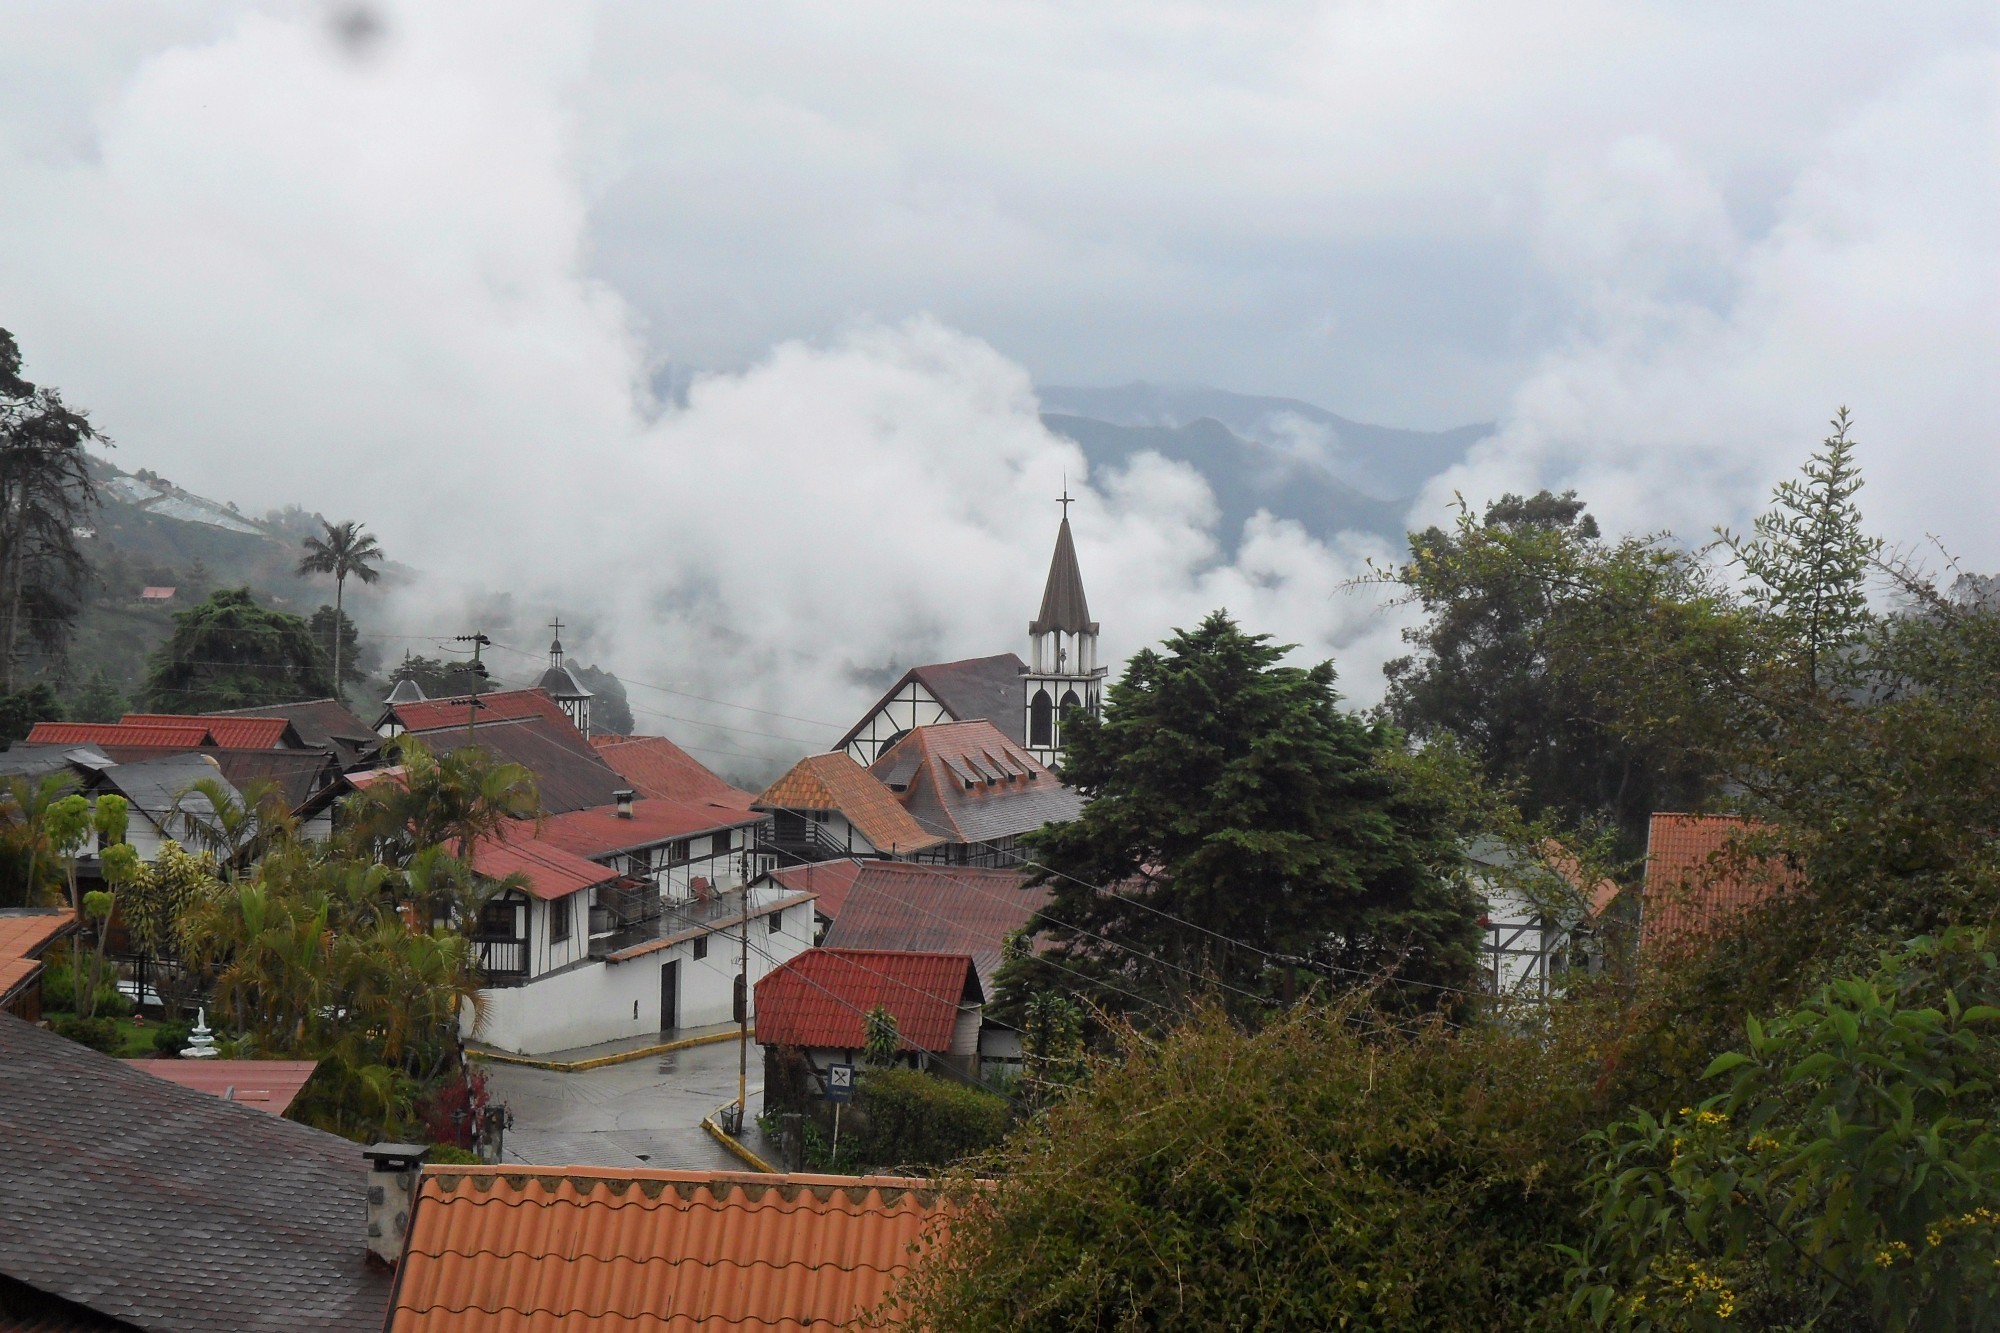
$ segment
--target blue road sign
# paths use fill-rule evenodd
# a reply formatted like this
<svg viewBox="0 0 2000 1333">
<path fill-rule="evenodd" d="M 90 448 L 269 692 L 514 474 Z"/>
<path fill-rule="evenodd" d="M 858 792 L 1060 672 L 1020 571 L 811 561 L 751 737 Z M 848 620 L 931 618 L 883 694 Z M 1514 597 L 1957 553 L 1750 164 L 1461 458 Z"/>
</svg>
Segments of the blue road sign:
<svg viewBox="0 0 2000 1333">
<path fill-rule="evenodd" d="M 828 1102 L 837 1103 L 846 1103 L 852 1100 L 854 1067 L 849 1064 L 834 1064 L 829 1067 L 827 1073 L 826 1094 Z"/>
</svg>

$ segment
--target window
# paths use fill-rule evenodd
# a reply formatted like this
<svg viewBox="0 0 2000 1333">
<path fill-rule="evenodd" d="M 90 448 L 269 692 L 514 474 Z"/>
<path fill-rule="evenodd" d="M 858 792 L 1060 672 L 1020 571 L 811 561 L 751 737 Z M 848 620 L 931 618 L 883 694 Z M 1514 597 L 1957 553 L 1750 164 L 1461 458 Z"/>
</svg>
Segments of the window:
<svg viewBox="0 0 2000 1333">
<path fill-rule="evenodd" d="M 692 942 L 692 957 L 696 960 L 706 959 L 708 951 L 708 937 L 704 935 L 697 935 Z"/>
<path fill-rule="evenodd" d="M 768 931 L 772 934 L 781 933 L 783 924 L 783 910 L 771 914 L 768 918 Z"/>
<path fill-rule="evenodd" d="M 691 849 L 691 840 L 683 839 L 669 844 L 668 853 L 669 860 L 677 862 L 685 862 L 690 859 Z"/>
<path fill-rule="evenodd" d="M 1033 746 L 1046 747 L 1052 744 L 1053 732 L 1053 704 L 1047 689 L 1038 689 L 1031 703 L 1030 710 L 1029 744 Z"/>
<path fill-rule="evenodd" d="M 731 836 L 727 830 L 713 835 L 711 841 L 711 855 L 726 855 L 730 852 Z"/>
<path fill-rule="evenodd" d="M 511 901 L 488 902 L 480 909 L 478 931 L 481 936 L 492 938 L 515 939 L 515 906 Z"/>
<path fill-rule="evenodd" d="M 571 936 L 573 920 L 573 897 L 566 896 L 552 900 L 549 904 L 550 938 L 552 943 L 562 943 L 568 941 Z"/>
<path fill-rule="evenodd" d="M 1074 689 L 1066 691 L 1061 702 L 1061 709 L 1065 716 L 1072 712 L 1082 708 L 1082 702 Z"/>
</svg>

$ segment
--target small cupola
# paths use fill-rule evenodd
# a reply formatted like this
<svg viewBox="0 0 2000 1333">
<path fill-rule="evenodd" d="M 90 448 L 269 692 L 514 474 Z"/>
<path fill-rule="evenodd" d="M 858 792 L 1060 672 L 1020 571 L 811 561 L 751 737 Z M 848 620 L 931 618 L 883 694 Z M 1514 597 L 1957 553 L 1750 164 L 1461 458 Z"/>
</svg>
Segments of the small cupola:
<svg viewBox="0 0 2000 1333">
<path fill-rule="evenodd" d="M 578 729 L 587 736 L 590 732 L 590 701 L 594 695 L 579 683 L 565 663 L 565 654 L 560 639 L 561 622 L 558 616 L 550 624 L 555 633 L 550 648 L 550 664 L 537 682 L 537 686 L 551 696 Z"/>
</svg>

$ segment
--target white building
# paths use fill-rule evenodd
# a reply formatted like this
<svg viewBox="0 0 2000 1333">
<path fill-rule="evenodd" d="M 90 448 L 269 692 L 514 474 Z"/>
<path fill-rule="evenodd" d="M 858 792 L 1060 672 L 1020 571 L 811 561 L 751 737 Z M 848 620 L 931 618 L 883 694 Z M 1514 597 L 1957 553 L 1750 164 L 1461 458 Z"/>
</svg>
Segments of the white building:
<svg viewBox="0 0 2000 1333">
<path fill-rule="evenodd" d="M 1495 839 L 1480 838 L 1465 849 L 1477 887 L 1484 897 L 1481 954 L 1483 984 L 1489 992 L 1502 998 L 1537 1001 L 1548 998 L 1562 972 L 1574 966 L 1595 966 L 1596 952 L 1589 928 L 1618 894 L 1618 886 L 1607 878 L 1588 884 L 1579 867 L 1559 847 L 1549 846 L 1539 857 L 1523 857 Z"/>
<path fill-rule="evenodd" d="M 763 817 L 739 810 L 661 801 L 627 801 L 615 807 L 556 816 L 475 848 L 474 867 L 495 882 L 519 873 L 527 883 L 497 896 L 487 906 L 473 934 L 485 980 L 476 1015 L 467 1015 L 466 1035 L 496 1049 L 530 1055 L 741 1020 L 759 978 L 811 946 L 816 929 L 811 895 L 770 882 L 746 886 L 768 866 L 768 857 L 755 849 L 755 827 Z"/>
</svg>

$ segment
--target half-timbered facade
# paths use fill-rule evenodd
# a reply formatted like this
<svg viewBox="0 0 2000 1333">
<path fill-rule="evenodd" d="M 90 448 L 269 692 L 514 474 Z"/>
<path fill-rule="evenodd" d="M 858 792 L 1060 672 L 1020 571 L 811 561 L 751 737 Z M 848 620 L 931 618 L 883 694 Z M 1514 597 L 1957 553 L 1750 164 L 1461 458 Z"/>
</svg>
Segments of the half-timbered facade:
<svg viewBox="0 0 2000 1333">
<path fill-rule="evenodd" d="M 914 728 L 948 722 L 989 719 L 1020 744 L 1020 683 L 1027 666 L 1016 654 L 1008 654 L 914 667 L 905 673 L 836 745 L 864 768 Z"/>
</svg>

